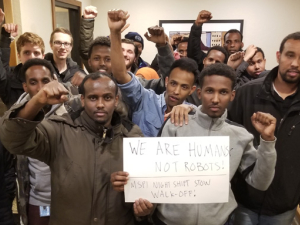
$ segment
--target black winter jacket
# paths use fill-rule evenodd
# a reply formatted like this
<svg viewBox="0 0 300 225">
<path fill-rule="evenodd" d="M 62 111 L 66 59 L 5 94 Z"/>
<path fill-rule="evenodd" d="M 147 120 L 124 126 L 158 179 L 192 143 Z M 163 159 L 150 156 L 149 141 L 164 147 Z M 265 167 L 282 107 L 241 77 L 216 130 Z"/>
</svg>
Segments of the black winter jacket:
<svg viewBox="0 0 300 225">
<path fill-rule="evenodd" d="M 236 96 L 229 110 L 229 119 L 243 125 L 255 137 L 254 142 L 255 146 L 259 144 L 259 134 L 252 125 L 250 118 L 254 112 L 260 111 L 272 114 L 277 120 L 275 135 L 277 138 L 276 146 L 277 156 L 277 161 L 274 180 L 267 191 L 259 191 L 255 189 L 243 182 L 242 176 L 236 178 L 232 183 L 232 187 L 237 201 L 241 204 L 253 211 L 263 215 L 274 216 L 295 208 L 300 201 L 300 178 L 299 174 L 300 168 L 300 140 L 299 136 L 300 132 L 300 90 L 296 94 L 291 105 L 286 113 L 282 117 L 277 104 L 272 94 L 272 84 L 278 73 L 278 67 L 276 67 L 264 78 L 259 78 L 244 85 L 237 90 Z"/>
<path fill-rule="evenodd" d="M 3 146 L 0 141 L 0 225 L 14 225 L 12 214 L 12 202 L 14 198 L 15 194 L 15 180 L 16 176 L 15 175 L 14 162 L 13 155 L 10 154 Z"/>
<path fill-rule="evenodd" d="M 22 84 L 22 81 L 20 77 L 20 73 L 22 66 L 22 64 L 18 64 L 18 65 L 14 67 L 10 67 L 9 65 L 10 55 L 10 42 L 11 44 L 10 34 L 5 31 L 4 28 L 2 28 L 0 44 L 1 51 L 0 54 L 0 97 L 8 109 L 9 108 L 18 100 L 18 99 L 24 92 Z"/>
</svg>

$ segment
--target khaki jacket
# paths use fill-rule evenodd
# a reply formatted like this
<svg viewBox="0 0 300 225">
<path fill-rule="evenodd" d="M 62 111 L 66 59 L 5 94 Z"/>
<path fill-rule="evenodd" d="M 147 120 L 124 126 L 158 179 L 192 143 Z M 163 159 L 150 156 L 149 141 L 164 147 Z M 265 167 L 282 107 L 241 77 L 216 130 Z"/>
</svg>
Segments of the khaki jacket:
<svg viewBox="0 0 300 225">
<path fill-rule="evenodd" d="M 1 140 L 10 152 L 17 154 L 23 154 L 44 162 L 50 166 L 51 170 L 51 212 L 50 225 L 64 225 L 68 224 L 77 225 L 83 225 L 92 224 L 99 225 L 134 224 L 133 205 L 124 202 L 124 193 L 120 193 L 113 190 L 110 180 L 111 173 L 118 171 L 123 170 L 123 152 L 122 150 L 124 137 L 135 137 L 142 136 L 142 132 L 137 126 L 127 122 L 122 122 L 118 114 L 114 113 L 112 121 L 112 128 L 107 130 L 93 121 L 84 111 L 76 115 L 51 116 L 48 120 L 43 120 L 44 116 L 42 112 L 38 114 L 35 121 L 29 121 L 18 118 L 14 118 L 18 110 L 23 105 L 16 105 L 11 108 L 0 121 L 0 132 Z"/>
</svg>

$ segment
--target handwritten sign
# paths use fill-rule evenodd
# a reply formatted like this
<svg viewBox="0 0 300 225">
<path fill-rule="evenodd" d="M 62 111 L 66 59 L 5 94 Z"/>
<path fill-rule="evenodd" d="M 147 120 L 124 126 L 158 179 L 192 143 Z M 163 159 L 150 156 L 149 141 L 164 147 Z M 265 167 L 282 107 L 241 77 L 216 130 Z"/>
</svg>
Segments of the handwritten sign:
<svg viewBox="0 0 300 225">
<path fill-rule="evenodd" d="M 229 159 L 230 149 L 228 136 L 208 136 L 206 137 L 167 137 L 145 138 L 128 138 L 124 139 L 123 147 L 124 161 L 124 171 L 129 172 L 129 179 L 127 185 L 125 185 L 125 202 L 133 202 L 140 198 L 146 199 L 153 203 L 217 203 L 228 202 L 229 192 Z"/>
</svg>

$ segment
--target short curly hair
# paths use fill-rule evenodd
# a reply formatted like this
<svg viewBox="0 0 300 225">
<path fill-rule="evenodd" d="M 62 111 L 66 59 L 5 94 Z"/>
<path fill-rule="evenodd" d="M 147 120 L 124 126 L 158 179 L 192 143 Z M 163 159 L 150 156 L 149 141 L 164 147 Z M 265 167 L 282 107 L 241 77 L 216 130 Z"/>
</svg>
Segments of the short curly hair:
<svg viewBox="0 0 300 225">
<path fill-rule="evenodd" d="M 93 50 L 93 47 L 98 45 L 102 46 L 106 46 L 110 48 L 111 47 L 111 43 L 109 38 L 104 36 L 100 36 L 98 37 L 92 41 L 90 45 L 89 44 L 88 54 L 88 58 L 90 58 Z"/>
<path fill-rule="evenodd" d="M 21 69 L 20 76 L 20 80 L 21 78 L 22 82 L 26 82 L 26 72 L 30 67 L 35 66 L 42 66 L 46 67 L 49 71 L 52 79 L 55 79 L 54 75 L 55 73 L 54 69 L 51 63 L 44 59 L 36 58 L 32 58 L 34 59 L 30 59 L 25 62 Z"/>
<path fill-rule="evenodd" d="M 199 76 L 198 83 L 199 87 L 201 88 L 203 87 L 204 79 L 207 76 L 217 75 L 222 76 L 229 78 L 232 82 L 232 89 L 233 91 L 236 81 L 236 76 L 235 72 L 231 67 L 226 64 L 220 63 L 215 63 L 217 64 L 212 64 L 208 66 L 202 70 Z"/>
</svg>

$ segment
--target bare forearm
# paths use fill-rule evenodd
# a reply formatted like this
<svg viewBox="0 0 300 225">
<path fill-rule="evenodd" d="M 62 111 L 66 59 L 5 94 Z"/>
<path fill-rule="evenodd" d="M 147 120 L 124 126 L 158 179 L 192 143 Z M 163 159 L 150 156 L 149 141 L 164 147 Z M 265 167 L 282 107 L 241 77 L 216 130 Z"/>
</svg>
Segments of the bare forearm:
<svg viewBox="0 0 300 225">
<path fill-rule="evenodd" d="M 131 79 L 130 75 L 127 72 L 124 59 L 121 43 L 121 33 L 119 32 L 112 32 L 112 30 L 110 35 L 111 41 L 111 58 L 112 72 L 114 77 L 117 81 L 118 83 L 123 84 L 128 83 Z"/>
</svg>

